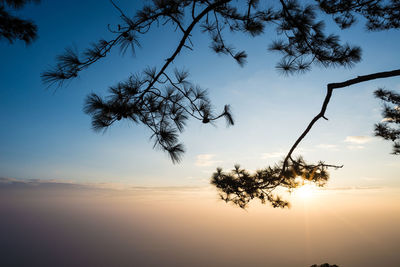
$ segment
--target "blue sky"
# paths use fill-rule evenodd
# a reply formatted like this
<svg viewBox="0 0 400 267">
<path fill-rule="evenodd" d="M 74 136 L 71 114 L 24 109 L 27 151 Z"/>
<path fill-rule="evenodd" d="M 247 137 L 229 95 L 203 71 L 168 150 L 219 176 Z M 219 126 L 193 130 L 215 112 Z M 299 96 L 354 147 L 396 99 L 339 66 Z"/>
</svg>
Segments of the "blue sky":
<svg viewBox="0 0 400 267">
<path fill-rule="evenodd" d="M 228 35 L 226 39 L 249 53 L 248 64 L 242 69 L 230 58 L 216 55 L 210 50 L 208 36 L 194 32 L 194 51 L 183 50 L 170 70 L 175 67 L 189 69 L 192 81 L 207 89 L 217 109 L 226 104 L 232 104 L 236 125 L 228 129 L 222 121 L 215 127 L 191 120 L 182 136 L 187 152 L 181 164 L 174 166 L 163 152 L 153 150 L 149 132 L 145 127 L 124 122 L 115 125 L 104 134 L 94 133 L 90 127 L 90 117 L 82 113 L 84 98 L 89 92 L 104 93 L 108 87 L 149 66 L 159 66 L 171 54 L 181 35 L 170 30 L 156 29 L 141 38 L 142 49 L 137 49 L 135 58 L 128 54 L 122 56 L 117 49 L 99 63 L 82 72 L 79 78 L 56 91 L 43 85 L 39 74 L 55 63 L 54 59 L 67 47 L 76 47 L 81 50 L 97 39 L 111 37 L 106 24 L 118 24 L 118 13 L 108 1 L 42 1 L 40 5 L 30 5 L 18 13 L 34 20 L 39 28 L 39 37 L 30 47 L 18 42 L 12 45 L 0 42 L 0 119 L 2 123 L 0 134 L 0 177 L 26 179 L 56 179 L 83 182 L 116 182 L 152 186 L 181 185 L 206 185 L 211 172 L 218 166 L 230 169 L 236 162 L 253 171 L 279 161 L 313 116 L 319 111 L 327 83 L 342 81 L 359 75 L 398 68 L 400 57 L 398 50 L 399 36 L 397 31 L 370 33 L 364 32 L 362 23 L 341 33 L 335 25 L 329 25 L 329 31 L 339 33 L 344 41 L 363 47 L 363 61 L 351 69 L 315 69 L 301 76 L 285 77 L 275 71 L 274 66 L 279 59 L 279 55 L 269 53 L 266 48 L 276 37 L 271 30 L 261 37 L 251 38 L 245 35 Z M 324 160 L 330 163 L 346 165 L 343 169 L 332 173 L 330 185 L 399 186 L 398 176 L 400 165 L 396 157 L 390 154 L 391 144 L 372 137 L 373 124 L 381 120 L 379 101 L 373 98 L 372 92 L 381 86 L 390 89 L 400 90 L 400 78 L 390 78 L 336 90 L 328 108 L 328 122 L 320 120 L 300 148 L 306 160 Z M 143 1 L 117 1 L 127 14 L 132 14 Z"/>
</svg>

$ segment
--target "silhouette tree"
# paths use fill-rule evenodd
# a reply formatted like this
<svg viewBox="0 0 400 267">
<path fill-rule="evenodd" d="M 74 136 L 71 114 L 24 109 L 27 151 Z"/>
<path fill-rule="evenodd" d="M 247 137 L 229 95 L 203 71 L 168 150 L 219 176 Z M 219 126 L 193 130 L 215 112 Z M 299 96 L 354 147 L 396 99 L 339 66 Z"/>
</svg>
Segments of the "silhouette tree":
<svg viewBox="0 0 400 267">
<path fill-rule="evenodd" d="M 92 94 L 87 97 L 84 111 L 92 116 L 92 125 L 94 130 L 105 130 L 117 121 L 124 119 L 143 124 L 150 128 L 155 147 L 167 152 L 174 163 L 180 160 L 185 149 L 179 141 L 179 132 L 184 130 L 187 119 L 191 117 L 205 123 L 210 123 L 224 116 L 229 126 L 234 124 L 233 117 L 227 104 L 220 113 L 215 113 L 205 91 L 188 80 L 188 71 L 168 69 L 183 49 L 193 50 L 191 36 L 196 26 L 200 27 L 203 33 L 208 34 L 211 42 L 210 47 L 218 54 L 222 54 L 232 57 L 241 67 L 246 63 L 247 53 L 226 42 L 224 36 L 226 31 L 246 33 L 251 37 L 263 34 L 266 27 L 275 27 L 277 38 L 270 43 L 269 50 L 281 53 L 282 57 L 276 68 L 286 74 L 302 73 L 310 70 L 314 64 L 324 67 L 340 66 L 350 67 L 361 60 L 361 48 L 346 43 L 342 43 L 337 35 L 327 34 L 322 20 L 318 19 L 319 14 L 329 14 L 341 29 L 351 27 L 359 16 L 365 18 L 367 29 L 373 31 L 399 28 L 400 13 L 400 0 L 315 0 L 313 4 L 301 4 L 295 0 L 277 0 L 266 3 L 256 0 L 237 1 L 227 0 L 155 0 L 146 4 L 133 16 L 128 16 L 111 0 L 111 4 L 119 11 L 122 22 L 108 29 L 115 36 L 109 40 L 101 39 L 81 53 L 71 49 L 66 49 L 65 53 L 57 57 L 57 64 L 51 69 L 42 73 L 42 80 L 49 85 L 62 86 L 64 82 L 76 78 L 80 72 L 105 57 L 117 46 L 124 54 L 129 48 L 133 53 L 140 46 L 139 37 L 144 35 L 155 27 L 173 27 L 181 35 L 181 39 L 172 53 L 161 66 L 147 69 L 110 88 L 108 96 L 104 97 Z M 343 167 L 322 163 L 308 164 L 301 157 L 296 159 L 292 157 L 293 152 L 318 120 L 325 117 L 325 112 L 334 90 L 362 82 L 380 78 L 386 78 L 400 75 L 400 69 L 362 76 L 343 82 L 327 84 L 327 92 L 320 113 L 316 115 L 293 145 L 281 163 L 252 174 L 236 166 L 232 172 L 226 173 L 219 169 L 213 175 L 211 183 L 217 187 L 223 199 L 244 208 L 251 199 L 258 198 L 265 202 L 269 202 L 275 207 L 285 207 L 289 204 L 273 194 L 275 188 L 282 187 L 290 190 L 299 186 L 306 180 L 313 182 L 321 186 L 326 182 L 329 176 L 327 169 Z M 388 128 L 396 107 L 392 107 L 385 116 L 388 120 L 378 126 L 382 137 L 395 141 L 398 137 L 398 131 Z M 385 100 L 390 98 L 385 94 Z"/>
<path fill-rule="evenodd" d="M 400 94 L 386 90 L 380 89 L 375 92 L 375 96 L 380 99 L 384 101 L 384 109 L 382 113 L 383 117 L 384 118 L 382 122 L 375 125 L 375 135 L 383 138 L 387 140 L 391 140 L 393 143 L 393 154 L 400 155 Z"/>
<path fill-rule="evenodd" d="M 0 0 L 0 39 L 6 39 L 9 43 L 13 43 L 16 40 L 23 40 L 26 44 L 30 44 L 37 36 L 37 27 L 32 21 L 23 19 L 17 17 L 12 15 L 7 9 L 7 7 L 16 10 L 20 9 L 28 3 L 30 2 L 34 2 L 38 3 L 41 0 Z"/>
<path fill-rule="evenodd" d="M 335 265 L 331 265 L 327 263 L 323 263 L 325 264 L 317 265 L 315 264 L 309 267 L 338 267 L 340 266 L 333 264 Z"/>
<path fill-rule="evenodd" d="M 250 200 L 257 198 L 264 204 L 268 201 L 274 208 L 278 207 L 282 208 L 289 207 L 289 203 L 273 193 L 275 189 L 279 187 L 291 190 L 303 185 L 305 181 L 311 182 L 319 186 L 324 186 L 329 178 L 329 174 L 327 170 L 329 167 L 340 168 L 341 166 L 328 165 L 322 162 L 315 165 L 307 164 L 302 157 L 295 159 L 290 158 L 287 163 L 286 168 L 281 167 L 284 164 L 278 164 L 273 167 L 268 167 L 262 170 L 259 170 L 252 174 L 243 169 L 238 165 L 229 173 L 224 173 L 219 167 L 211 178 L 211 182 L 220 192 L 221 199 L 227 202 L 231 202 L 244 209 Z"/>
</svg>

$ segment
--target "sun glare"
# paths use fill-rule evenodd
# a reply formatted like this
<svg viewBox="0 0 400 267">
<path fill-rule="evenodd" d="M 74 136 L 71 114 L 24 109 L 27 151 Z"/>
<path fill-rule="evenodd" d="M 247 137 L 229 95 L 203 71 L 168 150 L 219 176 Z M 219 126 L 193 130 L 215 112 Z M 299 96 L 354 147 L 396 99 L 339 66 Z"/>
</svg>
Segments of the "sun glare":
<svg viewBox="0 0 400 267">
<path fill-rule="evenodd" d="M 305 185 L 298 188 L 294 192 L 296 196 L 303 199 L 307 199 L 312 197 L 315 195 L 317 188 L 315 185 L 311 184 L 305 184 Z"/>
</svg>

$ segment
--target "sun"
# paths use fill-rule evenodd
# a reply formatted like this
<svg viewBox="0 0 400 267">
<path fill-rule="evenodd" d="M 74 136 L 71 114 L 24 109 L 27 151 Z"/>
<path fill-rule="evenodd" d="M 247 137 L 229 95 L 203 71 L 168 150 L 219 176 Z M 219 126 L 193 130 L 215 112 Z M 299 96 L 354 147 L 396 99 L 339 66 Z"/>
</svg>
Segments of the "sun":
<svg viewBox="0 0 400 267">
<path fill-rule="evenodd" d="M 317 187 L 313 184 L 306 184 L 296 189 L 295 190 L 294 192 L 295 196 L 296 196 L 303 199 L 307 199 L 311 198 L 315 195 Z"/>
</svg>

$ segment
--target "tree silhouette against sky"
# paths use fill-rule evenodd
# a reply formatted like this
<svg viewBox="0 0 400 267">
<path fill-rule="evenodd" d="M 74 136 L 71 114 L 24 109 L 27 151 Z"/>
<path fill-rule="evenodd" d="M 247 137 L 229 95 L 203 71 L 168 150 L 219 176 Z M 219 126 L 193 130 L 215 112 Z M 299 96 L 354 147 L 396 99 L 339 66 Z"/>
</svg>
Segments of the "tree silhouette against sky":
<svg viewBox="0 0 400 267">
<path fill-rule="evenodd" d="M 309 267 L 339 267 L 339 266 L 335 264 L 333 265 L 327 264 L 329 263 L 323 263 L 325 264 L 317 265 L 315 264 Z"/>
<path fill-rule="evenodd" d="M 92 116 L 92 125 L 94 130 L 102 132 L 116 122 L 123 119 L 146 125 L 150 129 L 154 147 L 167 152 L 173 162 L 179 162 L 184 152 L 184 147 L 179 141 L 179 133 L 183 131 L 189 118 L 193 118 L 207 124 L 224 117 L 228 125 L 235 124 L 228 104 L 219 113 L 214 110 L 205 90 L 189 81 L 189 72 L 177 69 L 172 70 L 170 66 L 183 49 L 194 49 L 191 36 L 196 27 L 201 28 L 202 32 L 210 37 L 210 46 L 216 53 L 229 56 L 241 66 L 245 65 L 247 53 L 226 42 L 224 35 L 227 31 L 244 33 L 251 37 L 262 35 L 267 27 L 274 27 L 276 34 L 269 45 L 269 51 L 279 52 L 283 56 L 275 67 L 284 74 L 305 73 L 315 65 L 326 68 L 335 67 L 350 67 L 361 60 L 361 47 L 341 42 L 337 35 L 328 34 L 319 15 L 331 15 L 335 23 L 342 29 L 349 28 L 361 17 L 365 18 L 367 30 L 374 31 L 400 28 L 400 0 L 316 0 L 314 4 L 304 4 L 300 1 L 290 0 L 261 1 L 253 0 L 242 1 L 220 0 L 155 0 L 145 5 L 132 16 L 126 14 L 114 1 L 109 1 L 120 13 L 121 23 L 107 28 L 115 37 L 109 40 L 100 39 L 82 53 L 70 48 L 57 57 L 57 64 L 51 69 L 42 73 L 42 80 L 50 86 L 62 86 L 65 82 L 78 77 L 79 73 L 108 55 L 111 50 L 117 47 L 124 53 L 130 50 L 133 54 L 140 45 L 139 38 L 156 27 L 173 27 L 181 38 L 174 50 L 159 67 L 148 68 L 109 88 L 109 96 L 103 97 L 93 93 L 87 97 L 84 111 Z M 302 185 L 306 180 L 323 187 L 329 177 L 328 169 L 343 167 L 320 162 L 313 164 L 306 163 L 302 157 L 296 158 L 291 157 L 294 151 L 319 119 L 326 119 L 325 113 L 334 90 L 375 79 L 386 78 L 400 75 L 400 69 L 359 76 L 342 82 L 328 84 L 325 98 L 320 111 L 312 120 L 290 149 L 282 162 L 251 174 L 237 165 L 232 172 L 226 173 L 219 169 L 212 176 L 211 183 L 218 188 L 222 199 L 244 208 L 251 199 L 258 198 L 263 202 L 270 202 L 273 207 L 285 207 L 289 204 L 273 193 L 276 188 L 282 187 L 290 190 Z M 399 95 L 391 91 L 378 90 L 375 95 L 387 103 L 384 114 L 385 120 L 376 126 L 376 135 L 394 142 L 394 153 L 399 155 L 399 129 L 395 127 L 399 124 Z"/>
<path fill-rule="evenodd" d="M 15 16 L 10 13 L 9 9 L 16 10 L 23 8 L 27 3 L 33 2 L 37 3 L 41 0 L 0 0 L 0 39 L 6 39 L 9 43 L 13 43 L 17 40 L 23 40 L 26 44 L 30 44 L 33 40 L 37 38 L 37 27 L 34 22 L 24 19 L 19 18 Z"/>
</svg>

